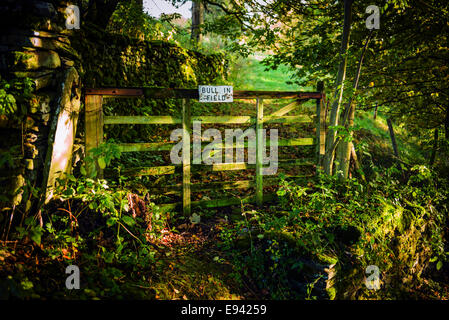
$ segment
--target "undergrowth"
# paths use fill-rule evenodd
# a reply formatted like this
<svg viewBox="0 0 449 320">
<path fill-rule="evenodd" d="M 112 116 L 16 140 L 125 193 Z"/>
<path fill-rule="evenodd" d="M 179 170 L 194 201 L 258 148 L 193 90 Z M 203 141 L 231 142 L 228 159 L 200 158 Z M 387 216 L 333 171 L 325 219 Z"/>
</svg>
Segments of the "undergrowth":
<svg viewBox="0 0 449 320">
<path fill-rule="evenodd" d="M 438 277 L 447 269 L 446 226 L 448 189 L 447 182 L 425 166 L 420 165 L 409 168 L 399 165 L 385 169 L 372 165 L 364 184 L 353 178 L 341 183 L 336 178 L 323 175 L 298 183 L 283 177 L 277 191 L 278 202 L 259 208 L 246 204 L 216 213 L 208 209 L 199 211 L 195 220 L 162 212 L 147 193 L 138 194 L 130 190 L 128 178 L 120 176 L 115 181 L 98 178 L 97 170 L 106 168 L 111 162 L 120 158 L 121 154 L 113 144 L 106 144 L 91 152 L 82 170 L 59 181 L 54 199 L 34 215 L 27 215 L 18 209 L 9 237 L 0 250 L 0 291 L 3 298 L 23 298 L 105 299 L 110 298 L 166 299 L 262 298 L 267 299 L 372 299 L 416 298 L 424 294 L 428 298 L 439 298 L 445 292 Z M 82 271 L 81 290 L 67 290 L 65 286 L 67 265 L 78 265 Z M 380 269 L 380 290 L 369 290 L 365 284 L 367 267 L 375 265 Z"/>
</svg>

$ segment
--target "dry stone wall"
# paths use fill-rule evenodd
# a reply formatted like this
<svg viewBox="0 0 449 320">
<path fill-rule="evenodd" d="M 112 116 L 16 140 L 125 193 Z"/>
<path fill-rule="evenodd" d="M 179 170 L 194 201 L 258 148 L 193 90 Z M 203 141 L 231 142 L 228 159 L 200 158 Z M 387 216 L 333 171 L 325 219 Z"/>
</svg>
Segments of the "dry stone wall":
<svg viewBox="0 0 449 320">
<path fill-rule="evenodd" d="M 222 55 L 206 56 L 196 52 L 185 50 L 175 45 L 159 41 L 147 42 L 117 34 L 113 35 L 81 22 L 81 29 L 68 30 L 65 26 L 66 18 L 65 10 L 71 1 L 56 1 L 3 0 L 0 4 L 0 78 L 5 89 L 11 83 L 31 81 L 33 91 L 26 96 L 11 92 L 19 106 L 14 114 L 0 112 L 0 185 L 0 207 L 9 208 L 15 205 L 23 205 L 27 211 L 39 201 L 30 201 L 32 188 L 40 188 L 41 201 L 46 200 L 41 189 L 53 184 L 58 175 L 57 171 L 70 171 L 73 148 L 82 150 L 83 140 L 83 87 L 118 86 L 155 86 L 192 88 L 203 83 L 213 84 L 222 82 L 226 76 L 226 61 Z"/>
</svg>

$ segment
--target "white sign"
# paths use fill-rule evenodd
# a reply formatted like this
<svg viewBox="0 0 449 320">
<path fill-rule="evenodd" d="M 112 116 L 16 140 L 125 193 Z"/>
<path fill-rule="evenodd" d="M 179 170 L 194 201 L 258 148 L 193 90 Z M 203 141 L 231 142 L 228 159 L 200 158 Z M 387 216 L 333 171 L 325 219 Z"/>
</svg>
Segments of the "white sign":
<svg viewBox="0 0 449 320">
<path fill-rule="evenodd" d="M 233 102 L 233 86 L 215 86 L 201 85 L 198 87 L 199 93 L 199 102 Z"/>
</svg>

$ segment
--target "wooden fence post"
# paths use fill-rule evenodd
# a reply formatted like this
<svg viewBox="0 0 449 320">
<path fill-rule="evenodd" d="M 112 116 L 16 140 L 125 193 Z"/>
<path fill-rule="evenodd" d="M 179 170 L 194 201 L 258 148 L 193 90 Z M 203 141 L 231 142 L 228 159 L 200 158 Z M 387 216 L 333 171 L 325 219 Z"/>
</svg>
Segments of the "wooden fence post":
<svg viewBox="0 0 449 320">
<path fill-rule="evenodd" d="M 387 118 L 387 123 L 389 130 L 391 140 L 394 153 L 397 158 L 399 158 L 399 156 L 397 144 L 396 142 L 394 130 L 392 122 L 390 118 Z"/>
<path fill-rule="evenodd" d="M 256 102 L 257 113 L 256 124 L 256 202 L 258 206 L 261 206 L 263 202 L 263 177 L 262 173 L 263 167 L 263 147 L 265 144 L 263 138 L 263 99 L 258 98 Z"/>
<path fill-rule="evenodd" d="M 316 100 L 316 133 L 317 139 L 316 146 L 317 168 L 322 169 L 324 154 L 325 156 L 325 141 L 326 135 L 325 124 L 326 118 L 325 116 L 324 97 Z M 324 92 L 324 81 L 319 81 L 317 85 L 317 91 L 323 94 Z"/>
<path fill-rule="evenodd" d="M 102 105 L 103 97 L 100 95 L 86 95 L 85 104 L 85 149 L 86 155 L 92 149 L 97 147 L 103 143 L 103 112 Z M 98 177 L 102 177 L 103 173 L 101 168 L 97 167 Z"/>
<path fill-rule="evenodd" d="M 190 216 L 191 212 L 191 198 L 190 179 L 191 175 L 190 168 L 191 170 L 190 161 L 190 152 L 191 114 L 191 105 L 189 101 L 185 101 L 188 99 L 182 99 L 182 115 L 183 137 L 183 147 L 182 151 L 183 171 L 183 180 L 182 184 L 183 188 L 183 212 L 184 216 Z"/>
</svg>

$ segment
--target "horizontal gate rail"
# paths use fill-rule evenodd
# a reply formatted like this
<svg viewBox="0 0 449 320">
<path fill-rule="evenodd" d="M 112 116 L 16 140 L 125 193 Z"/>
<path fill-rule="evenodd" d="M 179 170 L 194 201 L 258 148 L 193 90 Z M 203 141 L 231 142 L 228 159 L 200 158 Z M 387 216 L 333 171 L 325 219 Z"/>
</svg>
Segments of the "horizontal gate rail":
<svg viewBox="0 0 449 320">
<path fill-rule="evenodd" d="M 170 116 L 104 116 L 104 124 L 110 125 L 112 124 L 116 125 L 123 124 L 140 124 L 144 125 L 157 124 L 181 124 L 183 119 Z M 204 124 L 252 124 L 256 122 L 255 119 L 250 116 L 191 116 L 191 122 L 200 121 Z M 291 116 L 282 116 L 270 115 L 263 118 L 263 123 L 312 123 L 313 119 L 309 116 L 305 115 Z"/>
<path fill-rule="evenodd" d="M 197 89 L 160 88 L 89 88 L 85 90 L 85 95 L 99 95 L 105 98 L 122 97 L 142 97 L 154 99 L 181 98 L 179 99 L 199 99 L 199 93 Z M 234 99 L 255 99 L 259 98 L 266 99 L 287 99 L 291 98 L 304 99 L 323 99 L 323 92 L 295 92 L 297 91 L 289 92 L 267 91 L 234 91 L 233 94 Z"/>
<path fill-rule="evenodd" d="M 181 168 L 181 165 L 172 165 L 170 166 L 162 166 L 142 167 L 138 167 L 122 169 L 119 173 L 129 176 L 153 176 L 174 174 L 177 172 L 177 168 Z M 240 163 L 230 163 L 214 164 L 206 166 L 203 164 L 190 164 L 194 168 L 200 168 L 208 172 L 237 171 L 241 170 L 254 169 L 256 166 L 256 164 L 251 164 L 242 162 Z M 311 160 L 283 159 L 278 159 L 278 168 L 286 168 L 294 166 L 311 166 L 315 165 L 315 162 Z M 113 170 L 107 170 L 106 173 L 107 176 L 113 176 L 116 172 Z M 179 169 L 177 173 L 180 173 Z"/>
<path fill-rule="evenodd" d="M 172 116 L 104 116 L 104 124 L 142 124 L 146 125 L 153 124 L 182 124 L 182 118 L 176 118 Z"/>
<path fill-rule="evenodd" d="M 192 183 L 191 188 L 191 192 L 194 193 L 205 191 L 218 191 L 222 190 L 243 189 L 252 188 L 256 186 L 255 180 L 238 180 L 236 181 L 215 182 L 201 183 Z M 147 189 L 148 191 L 154 194 L 163 195 L 181 195 L 182 189 L 182 185 L 180 182 L 179 184 Z M 264 187 L 267 187 L 279 184 L 280 178 L 278 177 L 264 178 Z M 289 180 L 293 179 L 296 180 L 312 177 L 314 175 L 286 175 L 285 179 Z"/>
<path fill-rule="evenodd" d="M 158 151 L 166 151 L 171 150 L 173 146 L 177 142 L 155 142 L 151 143 L 121 143 L 117 144 L 121 152 L 135 152 Z M 282 139 L 278 139 L 278 147 L 303 146 L 311 146 L 315 144 L 315 137 L 310 137 L 306 138 L 300 138 Z M 213 145 L 213 148 L 218 149 L 245 148 L 251 145 L 256 146 L 256 144 L 252 144 L 245 141 L 243 144 L 239 143 L 240 144 L 235 143 L 227 145 L 224 143 L 217 143 Z M 202 142 L 201 145 L 206 146 L 211 143 Z M 267 141 L 265 146 L 269 147 L 271 142 Z M 191 149 L 192 148 L 193 144 L 190 144 Z"/>
</svg>

